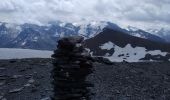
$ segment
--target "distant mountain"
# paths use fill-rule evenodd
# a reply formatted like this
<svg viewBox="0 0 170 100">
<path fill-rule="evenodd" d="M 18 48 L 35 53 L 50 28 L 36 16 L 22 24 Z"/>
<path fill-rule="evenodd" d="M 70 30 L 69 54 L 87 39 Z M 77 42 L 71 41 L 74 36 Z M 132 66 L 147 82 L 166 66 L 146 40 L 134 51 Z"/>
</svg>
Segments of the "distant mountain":
<svg viewBox="0 0 170 100">
<path fill-rule="evenodd" d="M 170 44 L 170 30 L 169 30 L 162 28 L 160 30 L 156 29 L 148 29 L 147 31 L 158 36 L 163 39 L 167 41 L 165 42 L 169 42 Z"/>
<path fill-rule="evenodd" d="M 162 60 L 166 61 L 170 60 L 170 44 L 166 43 L 159 42 L 133 36 L 132 36 L 121 31 L 114 30 L 109 28 L 105 28 L 103 31 L 96 36 L 92 38 L 86 40 L 86 44 L 87 50 L 89 50 L 93 56 L 100 56 L 105 57 L 111 60 L 112 61 L 121 61 L 126 60 L 124 61 L 134 62 L 142 60 Z"/>
<path fill-rule="evenodd" d="M 146 39 L 154 41 L 162 42 L 166 42 L 162 37 L 152 34 L 141 29 L 136 28 L 131 26 L 128 26 L 127 29 L 128 33 L 133 36 Z"/>
<path fill-rule="evenodd" d="M 60 38 L 65 36 L 80 35 L 86 37 L 84 38 L 89 38 L 94 36 L 98 33 L 106 26 L 106 22 L 102 22 L 98 23 L 92 22 L 87 24 L 77 25 L 73 23 L 69 23 L 58 22 L 54 23 L 49 23 L 49 24 L 44 26 L 40 26 L 32 24 L 28 24 L 18 25 L 14 24 L 2 23 L 0 25 L 0 47 L 3 48 L 25 48 L 34 49 L 49 50 L 53 50 L 56 46 L 56 41 Z"/>
<path fill-rule="evenodd" d="M 84 37 L 87 39 L 94 37 L 102 31 L 105 27 L 128 34 L 138 37 L 160 42 L 166 42 L 163 39 L 155 35 L 153 35 L 149 33 L 139 29 L 135 30 L 132 30 L 132 27 L 127 29 L 124 29 L 113 23 L 109 22 L 102 21 L 98 22 L 94 21 L 90 22 L 76 23 L 68 23 L 57 21 L 59 22 L 51 22 L 47 25 L 41 26 L 33 24 L 25 24 L 21 25 L 5 23 L 0 23 L 0 48 L 22 48 L 31 49 L 50 50 L 54 50 L 56 46 L 56 41 L 60 38 L 65 36 L 80 35 Z"/>
</svg>

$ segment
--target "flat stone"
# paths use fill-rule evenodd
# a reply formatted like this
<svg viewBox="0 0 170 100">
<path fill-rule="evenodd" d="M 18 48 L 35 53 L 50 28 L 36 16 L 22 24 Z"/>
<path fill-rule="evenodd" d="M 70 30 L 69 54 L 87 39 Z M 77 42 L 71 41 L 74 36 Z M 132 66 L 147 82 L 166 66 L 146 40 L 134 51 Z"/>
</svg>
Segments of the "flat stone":
<svg viewBox="0 0 170 100">
<path fill-rule="evenodd" d="M 19 88 L 18 88 L 10 90 L 9 93 L 16 93 L 21 91 L 25 88 L 23 87 Z"/>
<path fill-rule="evenodd" d="M 32 85 L 29 83 L 28 83 L 24 85 L 24 87 L 28 87 Z"/>
<path fill-rule="evenodd" d="M 4 97 L 0 95 L 0 100 Z"/>
<path fill-rule="evenodd" d="M 2 100 L 8 100 L 6 98 L 2 98 Z"/>
<path fill-rule="evenodd" d="M 14 75 L 10 78 L 16 79 L 22 77 L 24 75 Z"/>
<path fill-rule="evenodd" d="M 25 76 L 26 79 L 30 79 L 33 75 L 34 74 L 30 74 Z"/>
<path fill-rule="evenodd" d="M 50 97 L 44 97 L 46 98 L 42 98 L 41 100 L 51 100 Z"/>
<path fill-rule="evenodd" d="M 31 90 L 32 93 L 39 91 L 38 90 L 34 85 Z"/>
<path fill-rule="evenodd" d="M 5 70 L 7 68 L 0 67 L 0 70 Z"/>
<path fill-rule="evenodd" d="M 0 75 L 0 80 L 5 80 L 7 78 L 5 77 L 1 77 Z"/>
<path fill-rule="evenodd" d="M 0 82 L 0 86 L 1 86 L 5 84 L 5 81 L 1 81 L 3 82 Z"/>
<path fill-rule="evenodd" d="M 32 77 L 29 81 L 28 79 L 28 83 L 34 83 L 35 81 Z"/>
<path fill-rule="evenodd" d="M 13 63 L 18 62 L 15 60 L 11 60 L 8 62 Z"/>
<path fill-rule="evenodd" d="M 120 91 L 119 90 L 115 90 L 116 93 L 119 94 L 120 94 Z"/>
<path fill-rule="evenodd" d="M 27 70 L 25 69 L 20 69 L 19 72 L 23 72 Z"/>
</svg>

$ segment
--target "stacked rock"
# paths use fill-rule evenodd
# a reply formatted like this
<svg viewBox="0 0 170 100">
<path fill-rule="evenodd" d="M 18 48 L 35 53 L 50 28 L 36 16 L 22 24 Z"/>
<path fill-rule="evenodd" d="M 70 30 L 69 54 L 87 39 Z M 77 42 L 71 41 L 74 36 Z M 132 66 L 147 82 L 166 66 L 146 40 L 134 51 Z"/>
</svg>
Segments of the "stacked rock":
<svg viewBox="0 0 170 100">
<path fill-rule="evenodd" d="M 92 69 L 92 64 L 90 54 L 85 50 L 83 46 L 83 42 L 84 38 L 79 36 L 73 36 L 71 37 L 66 37 L 59 40 L 58 43 L 57 50 L 55 50 L 53 55 L 52 56 L 54 59 L 53 63 L 54 67 L 53 71 L 52 71 L 54 91 L 54 95 L 52 98 L 52 100 L 89 100 L 89 96 L 91 95 L 89 92 L 88 87 L 92 87 L 93 85 L 86 81 L 86 76 L 92 72 L 91 67 Z"/>
</svg>

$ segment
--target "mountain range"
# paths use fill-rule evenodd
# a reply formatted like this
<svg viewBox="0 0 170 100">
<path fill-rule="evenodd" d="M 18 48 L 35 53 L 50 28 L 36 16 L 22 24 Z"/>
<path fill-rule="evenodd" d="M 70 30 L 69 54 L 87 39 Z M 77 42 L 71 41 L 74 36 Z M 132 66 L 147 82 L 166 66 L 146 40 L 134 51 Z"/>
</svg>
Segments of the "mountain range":
<svg viewBox="0 0 170 100">
<path fill-rule="evenodd" d="M 66 36 L 70 36 L 79 35 L 85 37 L 85 39 L 88 39 L 94 37 L 102 31 L 106 27 L 116 31 L 119 31 L 129 35 L 141 38 L 147 39 L 153 41 L 161 42 L 165 43 L 166 42 L 170 42 L 170 36 L 168 35 L 169 31 L 163 31 L 161 30 L 156 32 L 156 33 L 152 31 L 145 31 L 140 29 L 134 28 L 136 27 L 129 26 L 126 28 L 122 28 L 114 23 L 102 21 L 100 22 L 93 21 L 88 23 L 68 23 L 57 21 L 59 22 L 50 22 L 49 24 L 45 25 L 28 24 L 28 23 L 20 25 L 16 24 L 7 23 L 3 22 L 0 23 L 0 48 L 22 48 L 29 49 L 48 50 L 54 50 L 56 46 L 57 40 L 62 37 Z"/>
</svg>

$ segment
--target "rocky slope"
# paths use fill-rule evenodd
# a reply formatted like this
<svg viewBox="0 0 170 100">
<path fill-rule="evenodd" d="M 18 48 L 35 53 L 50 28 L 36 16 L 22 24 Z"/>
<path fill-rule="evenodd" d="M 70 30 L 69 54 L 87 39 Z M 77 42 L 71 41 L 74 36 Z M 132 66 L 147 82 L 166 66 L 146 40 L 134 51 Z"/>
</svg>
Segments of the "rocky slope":
<svg viewBox="0 0 170 100">
<path fill-rule="evenodd" d="M 112 65 L 108 65 L 100 63 L 94 62 L 91 69 L 92 73 L 87 76 L 85 80 L 94 85 L 95 86 L 88 88 L 89 92 L 94 94 L 90 95 L 88 100 L 170 100 L 170 67 L 170 63 L 166 62 L 152 62 L 130 63 L 115 63 Z M 53 94 L 52 91 L 53 90 L 50 82 L 52 81 L 51 75 L 51 71 L 53 68 L 51 61 L 51 59 L 22 59 L 18 60 L 0 60 L 0 99 L 3 100 L 50 100 L 50 96 Z M 71 94 L 74 95 L 76 94 Z"/>
<path fill-rule="evenodd" d="M 96 36 L 92 38 L 86 40 L 86 46 L 89 50 L 93 56 L 102 56 L 108 58 L 112 61 L 123 61 L 123 60 L 131 62 L 136 62 L 142 60 L 160 60 L 169 61 L 170 57 L 170 44 L 166 43 L 152 41 L 147 39 L 140 38 L 132 36 L 120 31 L 116 31 L 112 29 L 108 28 L 105 28 L 103 31 Z"/>
<path fill-rule="evenodd" d="M 52 95 L 52 88 L 51 81 L 52 79 L 50 78 L 51 74 L 50 71 L 51 73 L 52 68 L 51 59 L 24 59 L 20 60 L 1 60 L 0 63 L 0 100 L 50 100 L 50 95 Z"/>
</svg>

